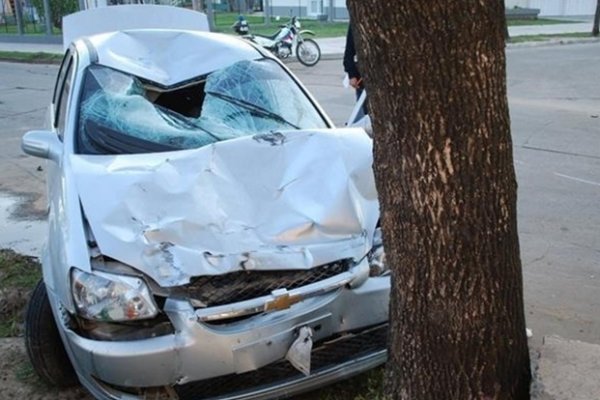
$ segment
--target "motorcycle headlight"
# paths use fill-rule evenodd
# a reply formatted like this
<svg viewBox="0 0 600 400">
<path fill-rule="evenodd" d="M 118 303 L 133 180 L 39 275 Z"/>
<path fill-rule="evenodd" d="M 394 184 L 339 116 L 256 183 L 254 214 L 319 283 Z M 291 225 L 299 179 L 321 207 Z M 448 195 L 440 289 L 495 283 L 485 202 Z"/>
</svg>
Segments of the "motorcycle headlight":
<svg viewBox="0 0 600 400">
<path fill-rule="evenodd" d="M 72 293 L 77 310 L 82 317 L 100 321 L 128 321 L 152 318 L 157 315 L 158 309 L 145 283 L 142 279 L 104 273 L 89 273 L 73 268 L 71 276 L 71 285 Z"/>
</svg>

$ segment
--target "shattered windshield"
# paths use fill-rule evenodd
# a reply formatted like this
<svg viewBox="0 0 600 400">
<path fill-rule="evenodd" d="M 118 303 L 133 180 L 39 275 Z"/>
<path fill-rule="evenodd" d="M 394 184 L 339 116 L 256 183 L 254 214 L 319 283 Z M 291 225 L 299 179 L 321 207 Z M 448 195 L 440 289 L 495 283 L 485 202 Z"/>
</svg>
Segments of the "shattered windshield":
<svg viewBox="0 0 600 400">
<path fill-rule="evenodd" d="M 89 67 L 86 73 L 79 117 L 78 152 L 86 154 L 111 154 L 138 153 L 196 148 L 220 141 L 243 136 L 267 133 L 283 130 L 326 128 L 326 122 L 298 86 L 278 64 L 268 59 L 250 61 L 245 60 L 172 88 L 161 88 L 134 76 L 106 67 L 97 65 Z"/>
</svg>

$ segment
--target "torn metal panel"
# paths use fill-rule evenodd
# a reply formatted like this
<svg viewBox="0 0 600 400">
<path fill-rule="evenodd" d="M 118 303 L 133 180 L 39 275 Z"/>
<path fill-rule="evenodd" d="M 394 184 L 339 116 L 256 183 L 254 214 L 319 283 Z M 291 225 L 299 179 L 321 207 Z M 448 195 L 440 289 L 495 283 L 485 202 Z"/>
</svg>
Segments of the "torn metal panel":
<svg viewBox="0 0 600 400">
<path fill-rule="evenodd" d="M 163 286 L 186 284 L 192 276 L 221 274 L 238 270 L 305 269 L 346 258 L 360 259 L 369 251 L 379 214 L 372 168 L 371 141 L 362 130 L 342 129 L 338 130 L 291 131 L 272 134 L 278 140 L 267 140 L 267 136 L 238 138 L 191 150 L 137 155 L 102 156 L 71 155 L 73 169 L 83 207 L 102 253 L 132 266 L 146 273 Z"/>
</svg>

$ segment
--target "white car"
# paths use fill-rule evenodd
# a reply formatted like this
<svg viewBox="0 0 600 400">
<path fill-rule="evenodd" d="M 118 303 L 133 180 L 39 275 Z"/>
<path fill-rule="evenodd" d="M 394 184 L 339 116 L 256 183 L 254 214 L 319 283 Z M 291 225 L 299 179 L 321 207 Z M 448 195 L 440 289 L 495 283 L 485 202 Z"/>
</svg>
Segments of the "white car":
<svg viewBox="0 0 600 400">
<path fill-rule="evenodd" d="M 361 129 L 335 129 L 326 114 L 289 70 L 266 51 L 237 38 L 207 32 L 206 18 L 202 13 L 160 6 L 120 6 L 77 13 L 64 21 L 68 47 L 56 81 L 48 130 L 27 132 L 21 141 L 25 153 L 48 160 L 49 240 L 42 257 L 43 279 L 34 291 L 27 314 L 26 345 L 35 370 L 45 380 L 61 387 L 79 381 L 98 399 L 164 398 L 169 399 L 264 399 L 290 396 L 366 370 L 385 362 L 390 278 L 385 263 L 378 224 L 379 210 L 372 169 L 371 140 Z M 122 29 L 143 20 L 151 29 Z"/>
</svg>

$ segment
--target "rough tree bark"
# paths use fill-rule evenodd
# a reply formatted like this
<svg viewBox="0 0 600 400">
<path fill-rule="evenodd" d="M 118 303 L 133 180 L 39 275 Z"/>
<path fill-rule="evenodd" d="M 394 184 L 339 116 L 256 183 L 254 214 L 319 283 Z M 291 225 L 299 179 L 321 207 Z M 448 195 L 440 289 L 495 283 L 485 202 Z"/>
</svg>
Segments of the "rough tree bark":
<svg viewBox="0 0 600 400">
<path fill-rule="evenodd" d="M 347 0 L 358 44 L 359 64 L 365 79 L 374 126 L 374 169 L 380 198 L 386 255 L 393 272 L 390 312 L 390 352 L 386 381 L 386 392 L 392 399 L 529 399 L 530 368 L 523 306 L 522 279 L 516 216 L 516 181 L 513 162 L 506 89 L 504 0 L 457 0 L 435 1 L 411 0 Z"/>
<path fill-rule="evenodd" d="M 592 33 L 593 36 L 599 36 L 600 34 L 600 0 L 598 0 L 595 13 L 593 26 Z"/>
</svg>

